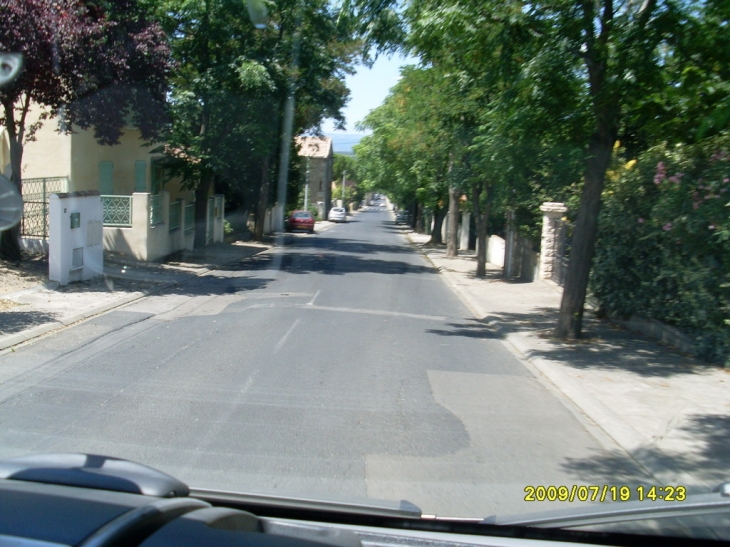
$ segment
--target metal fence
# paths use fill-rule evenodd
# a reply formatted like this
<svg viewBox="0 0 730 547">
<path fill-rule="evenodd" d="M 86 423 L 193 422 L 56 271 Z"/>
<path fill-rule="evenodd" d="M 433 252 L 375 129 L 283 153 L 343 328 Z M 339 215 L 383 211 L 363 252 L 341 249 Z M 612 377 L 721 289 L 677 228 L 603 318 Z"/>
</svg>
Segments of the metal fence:
<svg viewBox="0 0 730 547">
<path fill-rule="evenodd" d="M 154 225 L 159 224 L 164 222 L 163 211 L 164 198 L 163 194 L 154 194 L 150 196 L 150 225 Z"/>
<path fill-rule="evenodd" d="M 182 202 L 178 200 L 170 204 L 169 209 L 169 232 L 179 228 L 181 220 L 182 212 Z"/>
<path fill-rule="evenodd" d="M 103 211 L 103 222 L 104 226 L 124 227 L 132 227 L 132 196 L 101 195 Z"/>
<path fill-rule="evenodd" d="M 23 190 L 22 194 L 24 205 L 23 217 L 20 226 L 21 237 L 48 238 L 49 221 L 48 214 L 49 197 L 53 193 L 63 193 L 68 191 L 69 181 L 68 177 L 46 177 L 44 178 L 35 178 L 23 179 L 22 184 Z"/>
<path fill-rule="evenodd" d="M 185 232 L 189 232 L 194 229 L 195 217 L 195 203 L 185 205 L 184 220 Z"/>
</svg>

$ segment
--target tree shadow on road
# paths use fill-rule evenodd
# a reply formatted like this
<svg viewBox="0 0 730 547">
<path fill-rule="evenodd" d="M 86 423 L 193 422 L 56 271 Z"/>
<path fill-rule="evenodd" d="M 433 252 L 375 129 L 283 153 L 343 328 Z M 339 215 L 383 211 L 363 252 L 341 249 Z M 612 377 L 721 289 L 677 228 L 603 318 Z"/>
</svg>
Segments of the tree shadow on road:
<svg viewBox="0 0 730 547">
<path fill-rule="evenodd" d="M 439 275 L 433 267 L 399 261 L 370 258 L 364 258 L 356 255 L 322 252 L 320 253 L 286 253 L 278 255 L 271 254 L 259 255 L 232 267 L 236 269 L 254 271 L 275 269 L 291 274 L 303 274 L 316 273 L 328 275 L 344 275 L 350 273 L 374 273 L 392 275 L 414 274 L 433 275 Z"/>
<path fill-rule="evenodd" d="M 402 245 L 381 244 L 367 243 L 357 240 L 352 240 L 322 236 L 320 237 L 298 238 L 296 242 L 287 248 L 287 250 L 310 249 L 326 252 L 348 253 L 355 254 L 370 254 L 379 253 L 408 254 L 415 255 L 414 250 L 408 246 Z"/>
<path fill-rule="evenodd" d="M 427 329 L 426 332 L 443 336 L 456 336 L 480 339 L 496 339 L 500 337 L 494 330 L 485 324 L 475 321 L 468 321 L 463 323 L 447 323 L 448 327 L 453 327 L 450 329 Z"/>
<path fill-rule="evenodd" d="M 219 296 L 229 294 L 236 294 L 253 290 L 264 289 L 275 279 L 271 278 L 247 277 L 208 274 L 174 287 L 166 291 L 166 294 L 182 295 L 189 296 Z"/>
</svg>

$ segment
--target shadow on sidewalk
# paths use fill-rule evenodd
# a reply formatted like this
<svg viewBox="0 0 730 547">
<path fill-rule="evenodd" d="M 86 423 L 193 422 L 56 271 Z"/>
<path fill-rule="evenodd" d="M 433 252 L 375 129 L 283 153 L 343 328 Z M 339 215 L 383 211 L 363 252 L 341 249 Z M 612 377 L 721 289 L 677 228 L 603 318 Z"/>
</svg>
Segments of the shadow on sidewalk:
<svg viewBox="0 0 730 547">
<path fill-rule="evenodd" d="M 584 339 L 575 343 L 565 343 L 551 337 L 557 318 L 557 311 L 546 308 L 537 308 L 531 313 L 493 313 L 481 320 L 471 319 L 464 321 L 469 326 L 459 325 L 459 330 L 442 332 L 430 330 L 433 334 L 488 338 L 487 331 L 491 331 L 488 325 L 495 322 L 504 334 L 523 332 L 536 333 L 543 341 L 543 349 L 534 349 L 525 357 L 532 358 L 538 357 L 559 362 L 577 369 L 622 370 L 646 377 L 659 377 L 668 378 L 673 376 L 699 374 L 710 368 L 720 368 L 715 365 L 701 362 L 639 334 L 619 328 L 598 319 L 587 317 L 585 322 Z"/>
<path fill-rule="evenodd" d="M 0 334 L 5 335 L 13 334 L 40 325 L 56 321 L 55 315 L 49 313 L 29 310 L 30 311 L 6 311 L 0 312 L 1 319 Z"/>
<path fill-rule="evenodd" d="M 670 469 L 680 469 L 689 473 L 713 487 L 729 480 L 730 460 L 730 452 L 727 448 L 730 435 L 730 417 L 710 414 L 693 415 L 678 428 L 687 437 L 692 436 L 692 445 L 698 447 L 696 451 L 673 455 L 653 447 L 642 449 L 642 459 L 650 459 L 661 464 Z M 564 470 L 574 475 L 576 479 L 588 482 L 605 481 L 607 477 L 611 479 L 612 484 L 619 485 L 631 480 L 632 475 L 625 456 L 620 454 L 609 454 L 593 457 L 576 459 L 570 458 L 561 464 Z"/>
<path fill-rule="evenodd" d="M 574 343 L 562 342 L 552 337 L 552 331 L 557 321 L 557 312 L 543 307 L 531 313 L 494 313 L 484 319 L 488 321 L 495 321 L 505 333 L 522 332 L 534 332 L 547 344 L 547 349 L 535 349 L 530 353 L 529 358 L 539 357 L 564 363 L 568 366 L 579 369 L 626 370 L 645 377 L 666 377 L 701 373 L 718 366 L 701 362 L 682 354 L 678 350 L 662 345 L 640 334 L 619 328 L 604 321 L 587 316 L 585 320 L 584 339 Z"/>
</svg>

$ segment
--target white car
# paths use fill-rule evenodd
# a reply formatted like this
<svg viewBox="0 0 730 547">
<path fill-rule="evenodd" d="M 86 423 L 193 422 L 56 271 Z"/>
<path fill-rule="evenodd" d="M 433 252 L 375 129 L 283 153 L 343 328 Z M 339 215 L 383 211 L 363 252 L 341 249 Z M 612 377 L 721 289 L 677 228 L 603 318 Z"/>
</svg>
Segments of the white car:
<svg viewBox="0 0 730 547">
<path fill-rule="evenodd" d="M 347 218 L 346 217 L 346 210 L 341 207 L 333 207 L 330 211 L 328 216 L 328 220 L 332 222 L 346 222 Z"/>
</svg>

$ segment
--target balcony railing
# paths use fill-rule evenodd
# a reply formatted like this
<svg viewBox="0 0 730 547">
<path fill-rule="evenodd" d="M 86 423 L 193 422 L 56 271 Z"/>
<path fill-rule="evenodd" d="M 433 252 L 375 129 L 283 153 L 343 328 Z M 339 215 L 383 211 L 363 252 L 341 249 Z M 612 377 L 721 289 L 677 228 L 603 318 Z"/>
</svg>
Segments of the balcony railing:
<svg viewBox="0 0 730 547">
<path fill-rule="evenodd" d="M 180 228 L 180 225 L 182 213 L 182 202 L 178 200 L 170 204 L 169 209 L 169 231 L 172 231 L 176 229 Z"/>
<path fill-rule="evenodd" d="M 196 204 L 192 203 L 185 206 L 184 222 L 185 228 L 185 232 L 189 232 L 194 229 L 195 217 L 195 205 Z"/>
<path fill-rule="evenodd" d="M 150 225 L 160 224 L 164 222 L 163 211 L 164 198 L 162 194 L 156 194 L 150 196 Z"/>
<path fill-rule="evenodd" d="M 103 222 L 105 226 L 124 227 L 132 227 L 132 196 L 101 195 L 103 210 Z"/>
</svg>

